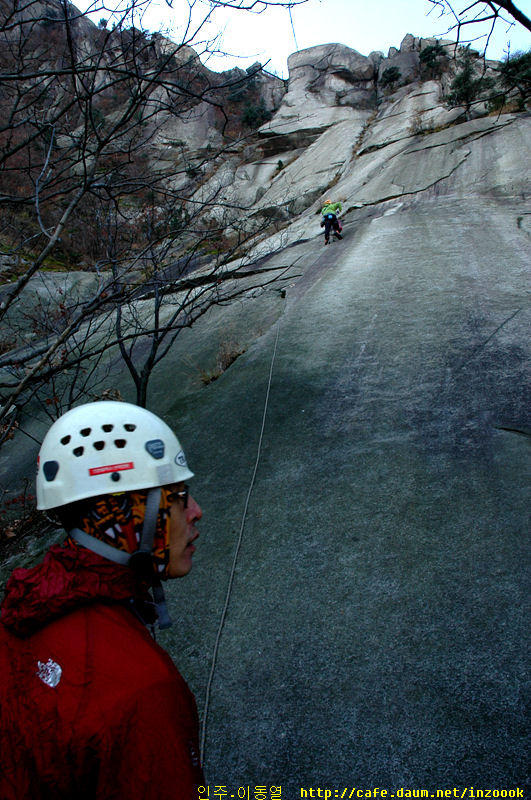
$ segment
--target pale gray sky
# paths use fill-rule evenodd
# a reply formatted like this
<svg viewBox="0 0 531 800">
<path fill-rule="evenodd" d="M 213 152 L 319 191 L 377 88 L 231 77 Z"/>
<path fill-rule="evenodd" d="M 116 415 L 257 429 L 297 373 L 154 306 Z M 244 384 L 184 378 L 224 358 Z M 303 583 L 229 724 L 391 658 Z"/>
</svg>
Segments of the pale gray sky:
<svg viewBox="0 0 531 800">
<path fill-rule="evenodd" d="M 450 24 L 450 17 L 441 17 L 428 0 L 309 0 L 289 12 L 284 8 L 269 8 L 259 14 L 233 10 L 216 10 L 207 24 L 202 27 L 198 40 L 212 39 L 221 31 L 223 36 L 218 46 L 232 56 L 211 56 L 207 63 L 212 70 L 219 71 L 236 66 L 244 68 L 256 61 L 269 62 L 269 68 L 287 77 L 287 58 L 293 52 L 312 46 L 333 42 L 343 43 L 365 55 L 376 49 L 387 53 L 389 46 L 397 47 L 407 33 L 425 37 L 434 36 L 444 38 Z M 152 0 L 143 24 L 153 31 L 163 28 L 173 32 L 172 39 L 181 38 L 188 18 L 189 3 L 185 0 L 173 0 L 171 9 L 164 0 Z M 511 52 L 531 48 L 531 34 L 518 24 L 509 29 L 502 21 L 498 23 L 487 54 L 489 58 L 501 59 L 509 43 Z M 208 0 L 196 0 L 192 4 L 195 24 L 208 13 L 210 6 Z M 531 0 L 520 0 L 517 4 L 523 12 L 531 15 Z M 454 9 L 460 10 L 470 4 L 465 0 L 454 0 Z M 473 35 L 477 36 L 488 29 L 473 27 Z M 484 40 L 480 39 L 472 45 L 480 50 Z M 75 3 L 81 8 L 87 0 Z M 96 21 L 106 14 L 98 13 Z"/>
</svg>

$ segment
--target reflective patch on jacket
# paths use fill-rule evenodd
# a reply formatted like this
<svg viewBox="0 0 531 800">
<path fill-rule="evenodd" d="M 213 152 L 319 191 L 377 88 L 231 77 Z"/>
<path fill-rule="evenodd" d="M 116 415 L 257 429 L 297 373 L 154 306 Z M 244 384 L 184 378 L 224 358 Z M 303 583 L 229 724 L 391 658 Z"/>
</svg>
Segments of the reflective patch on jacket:
<svg viewBox="0 0 531 800">
<path fill-rule="evenodd" d="M 41 681 L 52 688 L 56 688 L 61 679 L 62 673 L 62 669 L 60 665 L 55 662 L 50 658 L 46 663 L 39 661 L 37 663 L 37 670 L 36 675 Z"/>
</svg>

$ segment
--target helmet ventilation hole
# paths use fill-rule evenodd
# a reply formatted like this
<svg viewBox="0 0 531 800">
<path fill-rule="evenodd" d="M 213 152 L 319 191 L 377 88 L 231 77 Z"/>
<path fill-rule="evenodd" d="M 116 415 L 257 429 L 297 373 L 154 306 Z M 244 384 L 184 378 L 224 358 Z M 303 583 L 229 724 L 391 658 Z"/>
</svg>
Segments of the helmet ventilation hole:
<svg viewBox="0 0 531 800">
<path fill-rule="evenodd" d="M 111 424 L 106 424 L 102 425 L 102 430 L 105 432 L 110 432 L 112 431 L 114 426 Z"/>
<path fill-rule="evenodd" d="M 79 457 L 83 455 L 84 449 L 82 446 L 78 446 L 80 447 L 76 447 L 73 451 L 74 456 Z"/>
<path fill-rule="evenodd" d="M 66 445 L 70 442 L 71 438 L 71 436 L 69 435 L 65 435 L 67 436 L 62 437 L 60 441 L 62 445 Z"/>
<path fill-rule="evenodd" d="M 120 449 L 125 447 L 127 442 L 126 441 L 125 439 L 118 439 L 114 441 L 115 446 Z"/>
<path fill-rule="evenodd" d="M 127 431 L 131 432 L 135 430 L 137 425 L 129 423 L 128 424 L 124 424 L 124 429 Z"/>
<path fill-rule="evenodd" d="M 43 472 L 45 477 L 47 481 L 52 482 L 55 478 L 59 469 L 59 463 L 56 461 L 48 461 L 43 464 Z"/>
<path fill-rule="evenodd" d="M 103 441 L 97 441 L 93 443 L 93 447 L 97 450 L 99 451 L 104 449 L 105 445 L 105 442 Z"/>
<path fill-rule="evenodd" d="M 89 436 L 91 432 L 91 428 L 89 427 L 80 430 L 80 434 L 84 437 L 85 437 Z"/>
</svg>

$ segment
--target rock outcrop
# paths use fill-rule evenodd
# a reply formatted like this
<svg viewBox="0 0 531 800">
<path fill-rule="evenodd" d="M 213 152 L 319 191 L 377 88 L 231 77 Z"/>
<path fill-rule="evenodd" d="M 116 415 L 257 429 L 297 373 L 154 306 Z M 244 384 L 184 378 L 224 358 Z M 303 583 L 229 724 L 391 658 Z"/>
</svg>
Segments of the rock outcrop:
<svg viewBox="0 0 531 800">
<path fill-rule="evenodd" d="M 267 229 L 254 239 L 251 254 L 283 274 L 282 292 L 253 286 L 246 303 L 218 304 L 178 336 L 152 377 L 148 405 L 177 429 L 196 475 L 194 492 L 205 511 L 192 580 L 173 582 L 166 593 L 175 625 L 162 639 L 199 698 L 210 697 L 204 708 L 206 774 L 226 789 L 263 783 L 287 797 L 300 797 L 304 787 L 387 787 L 386 791 L 439 793 L 441 787 L 518 787 L 526 780 L 526 709 L 521 690 L 526 678 L 528 559 L 529 496 L 524 479 L 529 469 L 529 205 L 529 114 L 508 108 L 493 116 L 448 107 L 445 98 L 455 69 L 446 43 L 436 70 L 423 71 L 421 53 L 435 42 L 406 37 L 400 48 L 366 57 L 341 45 L 324 45 L 291 56 L 289 90 L 267 81 L 272 117 L 247 137 L 234 127 L 230 136 L 210 120 L 208 107 L 195 107 L 181 129 L 162 124 L 157 149 L 167 159 L 199 159 L 207 146 L 220 149 L 192 188 L 203 219 L 210 215 L 229 230 L 258 222 Z M 1 448 L 0 471 L 5 486 L 20 488 L 34 475 L 35 442 L 21 435 Z M 91 294 L 95 273 L 66 278 L 49 273 L 29 286 L 45 316 L 55 291 Z M 323 247 L 318 214 L 325 192 L 344 203 L 344 240 Z M 200 374 L 232 340 L 239 359 L 214 384 L 202 385 Z M 130 377 L 110 354 L 107 385 L 134 399 Z M 153 307 L 139 296 L 133 315 L 152 319 Z M 37 437 L 42 434 L 29 413 L 25 425 Z M 31 556 L 44 546 L 37 538 L 26 546 Z M 10 258 L 1 259 L 0 271 L 12 268 Z M 26 552 L 9 566 L 28 561 Z"/>
<path fill-rule="evenodd" d="M 452 185 L 464 193 L 473 181 L 475 193 L 523 196 L 528 192 L 526 172 L 521 169 L 521 152 L 525 149 L 530 117 L 524 112 L 488 115 L 485 103 L 479 102 L 470 115 L 460 106 L 449 107 L 448 90 L 458 68 L 455 56 L 464 51 L 451 42 L 419 38 L 408 34 L 399 47 L 365 56 L 343 44 L 325 44 L 292 54 L 288 59 L 289 77 L 287 83 L 263 70 L 259 62 L 246 70 L 234 69 L 217 75 L 203 66 L 193 48 L 181 47 L 175 55 L 185 72 L 224 96 L 228 115 L 223 127 L 216 106 L 204 99 L 175 117 L 161 110 L 152 121 L 154 133 L 148 156 L 157 167 L 167 164 L 171 191 L 192 193 L 189 206 L 193 215 L 199 207 L 202 221 L 223 229 L 227 238 L 258 232 L 250 255 L 262 256 L 275 249 L 316 235 L 316 217 L 326 193 L 342 201 L 347 219 L 355 219 L 370 209 L 386 211 L 386 203 L 409 200 L 424 192 L 448 192 Z M 243 107 L 252 102 L 271 118 L 251 132 L 237 123 Z M 156 60 L 174 51 L 174 45 L 162 36 L 154 34 L 150 42 Z M 35 297 L 41 296 L 39 277 L 28 287 Z M 423 55 L 430 49 L 438 54 L 429 66 Z M 185 238 L 181 251 L 178 240 L 172 252 L 177 258 L 187 247 Z M 491 77 L 496 75 L 494 62 L 485 65 Z M 477 145 L 486 136 L 489 144 Z M 478 70 L 485 68 L 478 56 Z"/>
<path fill-rule="evenodd" d="M 202 185 L 194 200 L 212 204 L 210 214 L 219 222 L 226 221 L 228 234 L 233 223 L 239 225 L 245 213 L 264 224 L 269 219 L 274 227 L 284 220 L 283 241 L 294 241 L 307 229 L 325 194 L 330 191 L 352 209 L 423 191 L 450 176 L 470 153 L 469 143 L 477 137 L 493 133 L 517 121 L 519 130 L 528 126 L 527 117 L 502 113 L 488 117 L 486 104 L 479 100 L 467 114 L 463 107 L 448 105 L 447 95 L 464 49 L 450 42 L 406 36 L 399 48 L 391 48 L 386 58 L 380 52 L 365 56 L 341 44 L 326 44 L 298 52 L 289 57 L 289 87 L 273 116 L 250 137 L 248 147 L 227 157 Z M 493 61 L 485 66 L 490 77 L 497 75 Z M 431 62 L 422 55 L 430 50 L 438 55 Z M 231 222 L 230 203 L 239 208 Z M 478 70 L 485 68 L 477 55 Z M 217 209 L 215 199 L 224 201 Z"/>
</svg>

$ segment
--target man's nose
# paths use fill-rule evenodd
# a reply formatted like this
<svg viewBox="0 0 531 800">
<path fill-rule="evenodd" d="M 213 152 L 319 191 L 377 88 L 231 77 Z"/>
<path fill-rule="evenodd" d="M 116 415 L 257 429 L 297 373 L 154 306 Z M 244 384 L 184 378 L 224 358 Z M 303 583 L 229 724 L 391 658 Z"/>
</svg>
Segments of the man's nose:
<svg viewBox="0 0 531 800">
<path fill-rule="evenodd" d="M 190 495 L 188 499 L 187 514 L 187 522 L 191 522 L 198 521 L 202 518 L 203 514 L 202 510 L 194 498 Z"/>
</svg>

